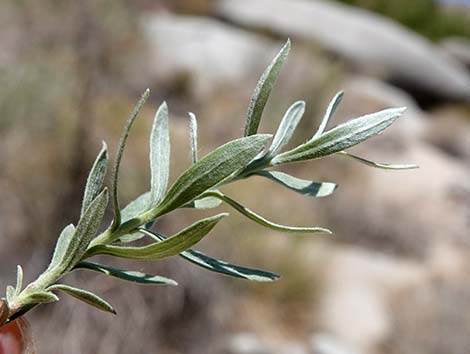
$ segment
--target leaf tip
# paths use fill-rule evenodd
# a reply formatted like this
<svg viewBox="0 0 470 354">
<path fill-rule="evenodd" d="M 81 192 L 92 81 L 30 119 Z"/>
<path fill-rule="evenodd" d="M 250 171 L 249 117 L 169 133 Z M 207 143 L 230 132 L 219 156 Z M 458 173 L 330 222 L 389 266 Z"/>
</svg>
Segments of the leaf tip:
<svg viewBox="0 0 470 354">
<path fill-rule="evenodd" d="M 405 105 L 404 107 L 400 107 L 395 109 L 396 112 L 398 116 L 401 116 L 407 109 L 407 108 Z"/>
<path fill-rule="evenodd" d="M 229 214 L 228 212 L 223 212 L 225 213 L 220 213 L 214 216 L 214 219 L 219 220 L 230 215 Z"/>
<path fill-rule="evenodd" d="M 287 51 L 289 51 L 291 47 L 291 39 L 288 37 L 284 45 L 284 48 L 282 49 L 287 49 Z"/>
</svg>

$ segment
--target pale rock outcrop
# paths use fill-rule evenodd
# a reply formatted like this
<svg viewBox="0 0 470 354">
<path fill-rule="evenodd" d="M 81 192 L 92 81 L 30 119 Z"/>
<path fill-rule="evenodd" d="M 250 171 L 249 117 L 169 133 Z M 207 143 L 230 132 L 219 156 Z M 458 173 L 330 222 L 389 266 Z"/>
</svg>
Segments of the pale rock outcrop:
<svg viewBox="0 0 470 354">
<path fill-rule="evenodd" d="M 364 10 L 331 2 L 316 0 L 219 0 L 217 4 L 217 13 L 232 22 L 245 26 L 266 29 L 283 36 L 303 39 L 319 45 L 326 50 L 337 55 L 356 66 L 359 70 L 393 82 L 410 90 L 447 100 L 466 101 L 470 93 L 470 81 L 464 65 L 445 54 L 443 50 L 426 39 L 396 23 L 391 20 Z"/>
</svg>

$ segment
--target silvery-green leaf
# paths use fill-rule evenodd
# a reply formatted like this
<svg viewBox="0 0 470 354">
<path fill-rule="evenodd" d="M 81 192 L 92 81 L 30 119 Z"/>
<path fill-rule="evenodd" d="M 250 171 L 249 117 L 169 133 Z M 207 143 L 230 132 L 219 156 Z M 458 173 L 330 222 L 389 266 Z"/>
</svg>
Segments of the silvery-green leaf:
<svg viewBox="0 0 470 354">
<path fill-rule="evenodd" d="M 145 192 L 138 197 L 127 205 L 121 210 L 121 214 L 122 222 L 125 222 L 142 214 L 149 209 L 150 199 L 150 192 Z"/>
<path fill-rule="evenodd" d="M 15 295 L 17 295 L 21 292 L 23 284 L 23 270 L 21 266 L 19 265 L 17 265 L 17 278 L 15 291 Z"/>
<path fill-rule="evenodd" d="M 191 154 L 192 162 L 193 164 L 197 162 L 198 160 L 198 150 L 197 129 L 197 122 L 196 117 L 193 112 L 189 112 L 189 124 L 190 136 Z"/>
<path fill-rule="evenodd" d="M 132 126 L 134 122 L 145 103 L 148 98 L 150 93 L 148 88 L 143 94 L 138 102 L 132 111 L 127 121 L 123 131 L 119 142 L 113 169 L 112 176 L 112 190 L 111 190 L 114 212 L 114 218 L 112 228 L 114 231 L 121 223 L 121 218 L 119 202 L 118 197 L 118 192 L 119 170 L 125 146 Z"/>
<path fill-rule="evenodd" d="M 287 41 L 261 76 L 256 86 L 251 100 L 249 106 L 244 131 L 244 136 L 248 136 L 256 134 L 258 129 L 263 111 L 268 99 L 275 82 L 279 74 L 281 68 L 288 55 L 291 45 L 290 40 Z"/>
<path fill-rule="evenodd" d="M 88 176 L 83 199 L 81 211 L 81 215 L 82 217 L 85 211 L 93 200 L 101 191 L 103 189 L 105 177 L 106 176 L 108 161 L 108 156 L 107 147 L 105 142 L 103 142 L 102 148 L 97 157 L 94 163 Z"/>
<path fill-rule="evenodd" d="M 165 277 L 143 273 L 142 272 L 134 271 L 122 270 L 107 266 L 90 262 L 84 262 L 86 261 L 78 263 L 75 269 L 85 269 L 94 271 L 98 272 L 114 277 L 133 282 L 144 284 L 156 284 L 177 285 L 177 283 L 173 280 Z"/>
<path fill-rule="evenodd" d="M 93 201 L 85 212 L 83 217 L 81 218 L 73 235 L 66 249 L 64 258 L 60 267 L 62 273 L 62 270 L 70 270 L 81 258 L 84 254 L 90 242 L 95 235 L 101 222 L 108 203 L 108 192 L 106 187 Z"/>
<path fill-rule="evenodd" d="M 194 208 L 199 209 L 210 209 L 218 207 L 218 206 L 223 202 L 218 199 L 210 197 L 206 197 L 208 198 L 203 198 L 192 201 L 194 202 Z"/>
<path fill-rule="evenodd" d="M 400 170 L 413 169 L 418 168 L 418 166 L 414 164 L 391 164 L 379 163 L 372 161 L 366 159 L 349 153 L 344 151 L 342 151 L 337 153 L 338 155 L 354 159 L 354 160 L 369 166 L 382 169 L 391 170 Z"/>
<path fill-rule="evenodd" d="M 358 144 L 366 140 L 372 136 L 380 133 L 394 122 L 403 112 L 406 108 L 399 108 L 395 109 L 389 109 L 357 118 L 340 125 L 316 138 L 291 150 L 276 156 L 272 161 L 272 165 L 276 165 L 318 158 L 338 152 Z"/>
<path fill-rule="evenodd" d="M 254 173 L 254 175 L 265 177 L 283 186 L 301 194 L 309 196 L 320 197 L 324 197 L 329 195 L 333 193 L 337 186 L 336 184 L 327 182 L 316 182 L 295 177 L 285 173 L 277 171 L 270 171 L 262 170 Z"/>
<path fill-rule="evenodd" d="M 257 223 L 268 228 L 279 231 L 293 233 L 324 233 L 331 234 L 332 232 L 327 229 L 319 227 L 300 227 L 288 226 L 275 223 L 268 220 L 252 211 L 224 194 L 220 192 L 212 191 L 207 192 L 203 195 L 211 196 L 219 199 L 223 201 L 245 216 Z"/>
<path fill-rule="evenodd" d="M 66 285 L 62 284 L 57 284 L 49 287 L 47 291 L 62 291 L 100 310 L 114 314 L 116 313 L 112 306 L 107 302 L 100 297 L 93 293 L 86 290 L 81 289 Z"/>
<path fill-rule="evenodd" d="M 274 137 L 270 147 L 268 150 L 267 155 L 269 157 L 273 157 L 280 152 L 283 147 L 289 142 L 297 126 L 305 111 L 305 102 L 301 101 L 297 101 L 288 109 L 284 116 Z"/>
<path fill-rule="evenodd" d="M 156 209 L 155 214 L 161 215 L 184 205 L 196 198 L 204 192 L 213 187 L 236 171 L 245 167 L 266 145 L 270 137 L 269 135 L 253 135 L 248 137 L 242 138 L 229 142 L 218 148 L 201 159 L 184 172 L 174 183 L 160 204 Z"/>
<path fill-rule="evenodd" d="M 62 231 L 58 239 L 53 255 L 52 259 L 47 269 L 47 272 L 62 263 L 65 256 L 66 251 L 72 237 L 75 231 L 75 228 L 73 224 L 68 224 Z"/>
<path fill-rule="evenodd" d="M 333 115 L 340 103 L 343 97 L 344 93 L 340 90 L 334 97 L 330 103 L 326 111 L 323 119 L 318 129 L 311 139 L 312 140 L 322 135 L 326 128 L 329 121 Z"/>
<path fill-rule="evenodd" d="M 223 213 L 211 217 L 200 220 L 171 237 L 162 242 L 140 247 L 126 247 L 107 245 L 98 245 L 90 248 L 87 254 L 88 257 L 99 254 L 105 254 L 125 258 L 145 260 L 155 260 L 175 255 L 189 248 L 198 242 L 209 233 L 212 229 L 222 218 L 229 214 Z M 149 232 L 144 229 L 139 229 L 143 233 Z"/>
<path fill-rule="evenodd" d="M 38 292 L 29 293 L 27 296 L 26 302 L 31 303 L 46 303 L 55 302 L 59 300 L 59 299 L 56 295 L 51 292 L 47 291 L 36 291 Z"/>
<path fill-rule="evenodd" d="M 207 197 L 205 198 L 197 199 L 192 201 L 184 206 L 184 207 L 204 210 L 205 209 L 210 209 L 215 208 L 221 205 L 222 201 L 216 198 L 211 197 Z"/>
<path fill-rule="evenodd" d="M 205 255 L 205 254 L 195 250 L 189 249 L 178 254 L 183 258 L 199 266 L 211 271 L 227 275 L 252 281 L 265 282 L 273 281 L 279 279 L 279 275 L 262 270 L 245 267 L 233 264 Z M 166 238 L 161 235 L 152 232 L 156 240 L 164 241 Z"/>
<path fill-rule="evenodd" d="M 8 303 L 11 303 L 15 296 L 16 292 L 14 287 L 10 285 L 9 284 L 6 288 L 6 298 Z"/>
<path fill-rule="evenodd" d="M 115 241 L 112 242 L 114 243 L 129 243 L 134 242 L 143 238 L 144 236 L 139 232 L 135 231 L 135 232 L 128 233 L 120 237 Z"/>
<path fill-rule="evenodd" d="M 142 194 L 134 200 L 127 205 L 126 207 L 121 210 L 121 217 L 123 223 L 127 221 L 137 217 L 145 212 L 149 209 L 150 201 L 150 191 Z M 127 243 L 136 241 L 143 237 L 141 233 L 137 232 L 133 232 L 122 236 L 116 241 L 118 242 Z"/>
<path fill-rule="evenodd" d="M 168 108 L 166 102 L 163 102 L 156 112 L 150 138 L 150 162 L 151 176 L 150 207 L 156 206 L 162 198 L 167 189 L 169 176 L 170 160 L 170 142 L 168 116 Z"/>
</svg>

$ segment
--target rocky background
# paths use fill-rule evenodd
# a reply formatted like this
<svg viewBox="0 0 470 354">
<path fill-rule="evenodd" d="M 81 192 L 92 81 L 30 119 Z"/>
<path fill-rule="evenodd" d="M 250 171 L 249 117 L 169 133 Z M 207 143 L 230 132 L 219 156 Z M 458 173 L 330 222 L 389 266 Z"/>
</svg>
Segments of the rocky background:
<svg viewBox="0 0 470 354">
<path fill-rule="evenodd" d="M 282 280 L 271 284 L 258 284 L 230 279 L 195 268 L 176 259 L 153 264 L 125 262 L 128 266 L 176 278 L 180 287 L 141 287 L 85 273 L 72 274 L 65 281 L 93 290 L 107 298 L 118 311 L 118 317 L 108 316 L 66 297 L 60 303 L 40 308 L 29 315 L 38 353 L 283 354 L 468 354 L 470 346 L 470 21 L 469 1 L 401 1 L 239 0 L 155 1 L 145 0 L 29 1 L 1 0 L 0 13 L 0 287 L 14 282 L 16 264 L 22 264 L 29 281 L 45 268 L 59 230 L 78 217 L 84 180 L 103 138 L 114 149 L 126 116 L 143 89 L 150 87 L 153 94 L 132 134 L 122 171 L 123 197 L 126 201 L 148 189 L 147 142 L 153 111 L 165 99 L 169 103 L 172 128 L 173 179 L 190 163 L 186 112 L 195 112 L 199 118 L 201 154 L 241 134 L 248 101 L 259 76 L 288 36 L 293 42 L 293 48 L 265 112 L 262 130 L 271 133 L 290 104 L 296 99 L 306 100 L 308 108 L 295 139 L 300 143 L 312 134 L 334 92 L 345 90 L 345 98 L 332 124 L 388 107 L 408 106 L 407 114 L 382 135 L 354 149 L 359 155 L 381 162 L 419 164 L 419 171 L 380 171 L 337 157 L 287 167 L 289 172 L 305 178 L 338 182 L 340 187 L 331 197 L 315 200 L 295 195 L 259 178 L 228 187 L 230 194 L 270 219 L 291 224 L 327 226 L 335 231 L 334 238 L 286 235 L 267 231 L 234 213 L 199 248 L 237 263 L 260 267 L 282 274 Z M 168 217 L 160 223 L 161 231 L 175 232 L 196 216 L 190 212 Z"/>
</svg>

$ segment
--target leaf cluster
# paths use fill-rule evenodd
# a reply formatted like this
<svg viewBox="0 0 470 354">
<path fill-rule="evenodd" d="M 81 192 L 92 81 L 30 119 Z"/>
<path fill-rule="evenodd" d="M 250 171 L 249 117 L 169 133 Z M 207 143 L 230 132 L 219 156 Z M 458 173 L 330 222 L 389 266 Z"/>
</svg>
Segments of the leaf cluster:
<svg viewBox="0 0 470 354">
<path fill-rule="evenodd" d="M 89 291 L 58 282 L 71 271 L 86 270 L 137 283 L 176 285 L 175 281 L 162 276 L 142 273 L 137 271 L 117 269 L 111 266 L 88 261 L 97 254 L 123 258 L 153 261 L 177 255 L 195 265 L 221 274 L 254 281 L 273 281 L 280 276 L 270 272 L 229 263 L 192 249 L 202 239 L 228 214 L 223 212 L 200 220 L 171 236 L 163 235 L 152 228 L 159 218 L 179 208 L 212 209 L 224 203 L 259 225 L 275 230 L 290 233 L 332 233 L 328 229 L 320 227 L 287 226 L 268 220 L 221 191 L 224 185 L 255 176 L 266 178 L 290 190 L 308 197 L 326 197 L 335 191 L 336 184 L 329 182 L 318 182 L 304 179 L 271 169 L 285 164 L 310 160 L 337 154 L 377 168 L 396 169 L 414 168 L 414 165 L 389 165 L 373 162 L 343 151 L 380 133 L 394 122 L 403 112 L 404 108 L 390 109 L 356 118 L 327 131 L 327 127 L 344 94 L 340 92 L 333 98 L 318 129 L 307 142 L 285 151 L 305 111 L 305 102 L 297 101 L 288 108 L 274 135 L 257 134 L 265 105 L 290 49 L 288 40 L 259 79 L 248 109 L 243 137 L 225 143 L 199 160 L 198 153 L 197 120 L 193 113 L 188 114 L 192 164 L 170 186 L 170 156 L 169 111 L 165 101 L 157 109 L 150 135 L 149 160 L 151 179 L 149 190 L 121 209 L 119 199 L 119 171 L 126 144 L 132 126 L 149 96 L 149 90 L 145 91 L 129 117 L 122 134 L 111 170 L 111 187 L 109 191 L 105 184 L 109 161 L 108 146 L 104 143 L 90 171 L 85 188 L 80 217 L 77 223 L 66 226 L 60 234 L 49 266 L 38 278 L 23 289 L 23 272 L 19 265 L 16 287 L 8 286 L 0 309 L 4 322 L 20 316 L 38 304 L 57 301 L 57 292 L 65 293 L 107 312 L 116 313 L 111 304 Z M 113 222 L 102 232 L 98 233 L 110 201 L 114 212 Z M 137 247 L 134 242 L 144 238 L 148 244 Z M 5 316 L 5 306 L 9 310 Z"/>
</svg>

